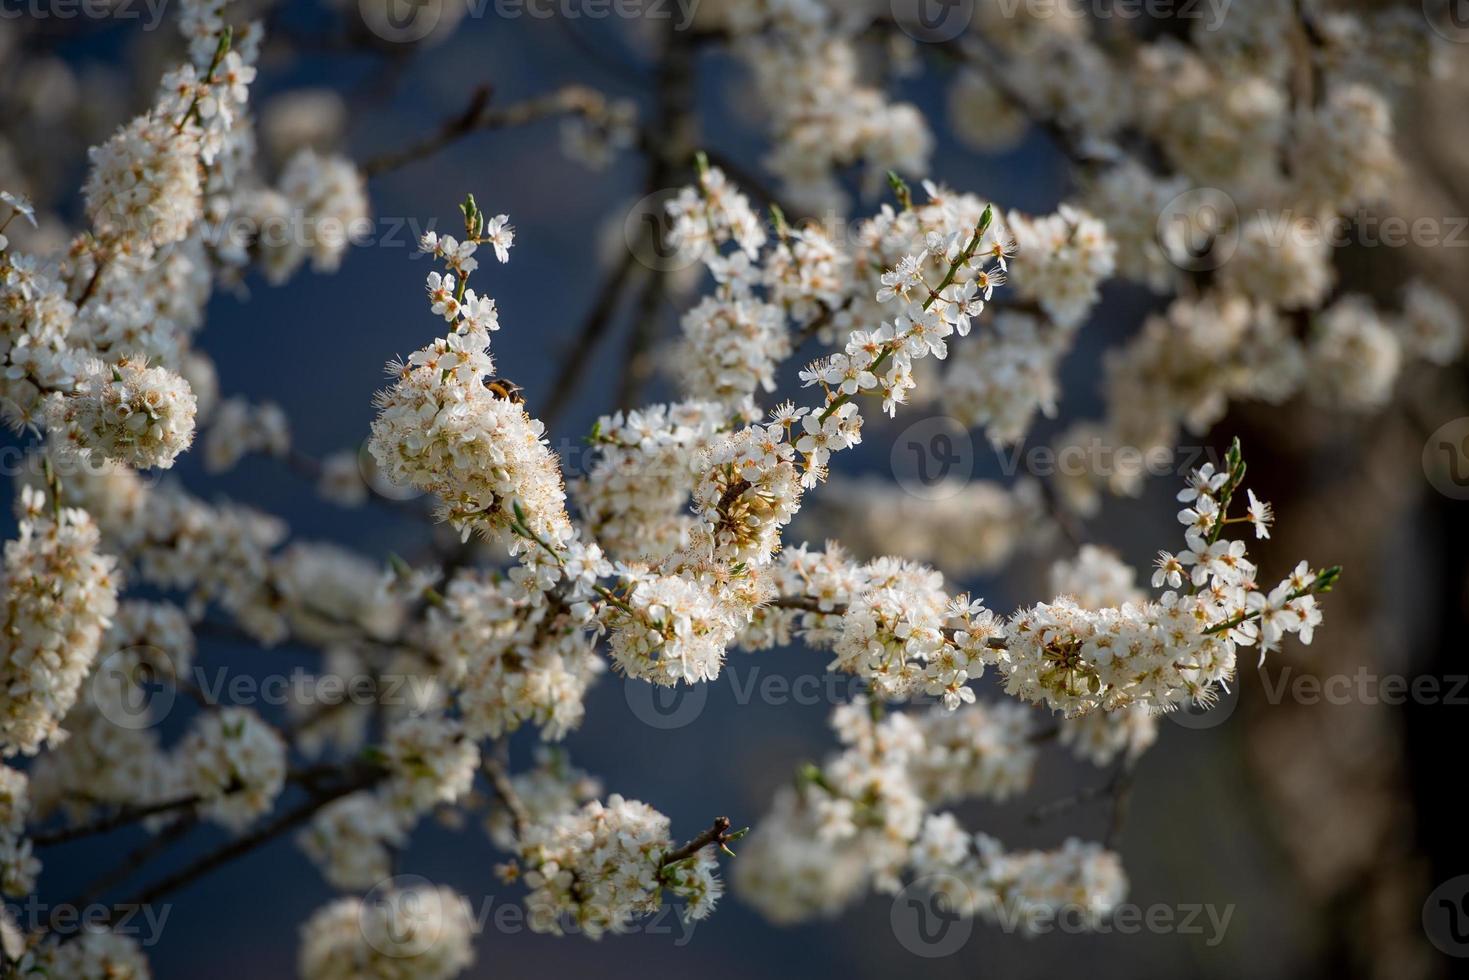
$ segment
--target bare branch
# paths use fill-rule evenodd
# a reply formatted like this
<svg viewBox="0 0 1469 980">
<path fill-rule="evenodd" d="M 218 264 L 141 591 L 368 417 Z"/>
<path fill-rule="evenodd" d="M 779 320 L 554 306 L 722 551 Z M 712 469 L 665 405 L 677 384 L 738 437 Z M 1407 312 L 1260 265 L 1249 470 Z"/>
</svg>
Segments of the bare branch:
<svg viewBox="0 0 1469 980">
<path fill-rule="evenodd" d="M 361 166 L 362 173 L 369 178 L 385 174 L 432 155 L 473 132 L 513 128 L 560 116 L 592 116 L 606 109 L 606 98 L 599 92 L 584 85 L 570 85 L 546 94 L 498 108 L 490 107 L 491 88 L 483 84 L 475 90 L 465 108 L 441 124 L 437 131 L 400 150 L 390 151 L 368 159 Z"/>
</svg>

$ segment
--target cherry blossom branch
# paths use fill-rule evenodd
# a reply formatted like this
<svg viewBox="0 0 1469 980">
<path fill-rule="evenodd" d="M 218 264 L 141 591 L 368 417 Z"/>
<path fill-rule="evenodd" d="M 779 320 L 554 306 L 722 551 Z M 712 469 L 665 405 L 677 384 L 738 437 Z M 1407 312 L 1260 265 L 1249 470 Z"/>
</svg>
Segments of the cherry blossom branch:
<svg viewBox="0 0 1469 980">
<path fill-rule="evenodd" d="M 848 607 L 843 603 L 836 603 L 824 609 L 819 601 L 809 596 L 781 596 L 771 601 L 769 605 L 774 608 L 815 613 L 821 615 L 844 616 Z M 987 638 L 986 645 L 991 649 L 1000 650 L 1008 648 L 1008 641 L 1001 636 Z"/>
<path fill-rule="evenodd" d="M 802 216 L 801 212 L 781 201 L 777 193 L 758 175 L 722 152 L 715 150 L 705 150 L 706 155 L 711 164 L 720 168 L 742 189 L 757 198 L 766 209 L 776 208 L 798 219 Z"/>
<path fill-rule="evenodd" d="M 1330 592 L 1342 571 L 1342 567 L 1338 565 L 1322 570 L 1311 582 L 1288 594 L 1284 602 L 1289 602 L 1311 594 Z M 1241 614 L 1223 622 L 1215 624 L 1203 630 L 1204 635 L 1213 635 L 1233 629 L 1243 624 L 1260 618 L 1263 614 L 1263 610 L 1257 610 Z"/>
<path fill-rule="evenodd" d="M 951 263 L 941 283 L 936 287 L 929 287 L 928 294 L 921 306 L 924 311 L 929 310 L 944 290 L 954 283 L 960 269 L 966 267 L 974 257 L 985 234 L 993 220 L 993 205 L 986 207 L 967 245 Z M 875 376 L 884 363 L 898 350 L 899 341 L 889 340 L 865 369 Z M 851 395 L 845 392 L 828 402 L 818 419 L 824 422 L 843 405 L 851 400 Z"/>
<path fill-rule="evenodd" d="M 727 845 L 748 834 L 748 828 L 730 832 L 731 822 L 728 817 L 721 816 L 716 818 L 710 827 L 682 846 L 666 855 L 660 866 L 660 872 L 691 858 L 704 848 L 716 844 L 721 852 L 732 857 L 734 853 Z"/>
<path fill-rule="evenodd" d="M 110 832 L 140 822 L 149 818 L 181 810 L 187 810 L 210 801 L 198 793 L 183 797 L 151 804 L 129 805 L 89 822 L 33 834 L 31 839 L 35 847 L 51 846 Z M 323 765 L 290 771 L 285 782 L 303 785 L 315 790 L 321 777 L 339 771 L 339 766 Z M 224 793 L 226 797 L 245 788 L 237 784 L 228 788 Z"/>
</svg>

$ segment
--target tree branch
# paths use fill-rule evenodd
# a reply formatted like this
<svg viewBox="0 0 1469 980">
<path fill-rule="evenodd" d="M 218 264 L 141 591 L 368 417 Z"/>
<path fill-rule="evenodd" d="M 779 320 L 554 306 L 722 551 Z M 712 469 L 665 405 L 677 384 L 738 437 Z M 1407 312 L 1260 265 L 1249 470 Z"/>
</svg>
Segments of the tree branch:
<svg viewBox="0 0 1469 980">
<path fill-rule="evenodd" d="M 743 836 L 744 830 L 730 834 L 731 821 L 727 817 L 722 816 L 716 818 L 710 827 L 687 843 L 667 855 L 660 866 L 661 870 L 693 857 L 702 849 L 711 845 L 717 845 L 722 849 L 727 849 L 726 844 Z"/>
<path fill-rule="evenodd" d="M 483 757 L 481 768 L 486 775 L 497 798 L 511 815 L 517 839 L 522 840 L 531 823 L 528 812 L 510 780 L 509 773 L 501 760 L 487 753 Z"/>
<path fill-rule="evenodd" d="M 503 129 L 526 125 L 550 118 L 572 115 L 591 116 L 605 109 L 606 99 L 600 92 L 584 85 L 570 85 L 546 94 L 498 108 L 490 107 L 491 88 L 481 84 L 473 93 L 465 108 L 441 124 L 437 131 L 400 150 L 390 151 L 368 159 L 360 166 L 364 177 L 371 178 L 385 174 L 432 155 L 460 139 L 476 131 Z"/>
<path fill-rule="evenodd" d="M 210 852 L 189 865 L 134 894 L 130 899 L 115 905 L 109 910 L 102 925 L 110 925 L 115 918 L 129 909 L 147 905 L 269 842 L 306 821 L 329 803 L 357 791 L 370 788 L 385 777 L 385 771 L 375 767 L 364 767 L 345 782 L 328 790 L 319 792 L 297 807 L 278 816 L 256 830 Z M 69 940 L 79 933 L 64 938 Z"/>
<path fill-rule="evenodd" d="M 65 843 L 90 836 L 109 832 L 144 820 L 150 817 L 190 808 L 202 802 L 202 798 L 195 794 L 182 798 L 153 804 L 124 807 L 104 817 L 85 823 L 32 835 L 31 839 L 33 846 L 40 848 Z"/>
<path fill-rule="evenodd" d="M 605 279 L 581 327 L 568 350 L 552 383 L 544 408 L 537 413 L 548 432 L 558 420 L 568 405 L 592 353 L 615 316 L 621 294 L 633 271 L 635 260 L 634 252 L 628 248 L 619 264 Z"/>
</svg>

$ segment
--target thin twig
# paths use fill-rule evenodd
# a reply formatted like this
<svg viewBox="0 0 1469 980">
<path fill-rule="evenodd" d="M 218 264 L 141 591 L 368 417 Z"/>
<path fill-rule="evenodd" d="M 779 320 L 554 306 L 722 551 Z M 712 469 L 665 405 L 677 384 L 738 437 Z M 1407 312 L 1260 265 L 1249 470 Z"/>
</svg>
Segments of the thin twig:
<svg viewBox="0 0 1469 980">
<path fill-rule="evenodd" d="M 1132 792 L 1135 780 L 1135 760 L 1128 760 L 1123 765 L 1114 781 L 1113 794 L 1113 808 L 1108 831 L 1105 840 L 1106 848 L 1114 851 L 1120 842 L 1121 835 L 1129 812 Z"/>
<path fill-rule="evenodd" d="M 531 823 L 528 812 L 515 789 L 504 764 L 500 759 L 486 752 L 482 762 L 482 769 L 485 773 L 497 798 L 510 814 L 517 838 L 522 840 Z"/>
<path fill-rule="evenodd" d="M 1136 760 L 1128 759 L 1118 766 L 1109 780 L 1104 784 L 1083 788 L 1068 796 L 1043 804 L 1032 811 L 1027 817 L 1027 821 L 1032 824 L 1038 824 L 1087 803 L 1103 800 L 1112 800 L 1115 808 L 1118 796 L 1126 790 Z"/>
<path fill-rule="evenodd" d="M 640 401 L 642 389 L 653 375 L 654 369 L 650 349 L 657 337 L 667 283 L 667 273 L 660 271 L 652 271 L 639 294 L 632 325 L 625 348 L 623 372 L 620 379 L 616 402 L 618 409 L 625 411 L 636 407 Z"/>
<path fill-rule="evenodd" d="M 1037 483 L 1041 490 L 1043 500 L 1050 517 L 1073 548 L 1079 551 L 1088 539 L 1083 525 L 1075 513 L 1068 509 L 1061 499 L 1052 479 L 1035 473 L 1027 460 L 1027 472 Z"/>
<path fill-rule="evenodd" d="M 310 819 L 318 811 L 335 800 L 374 785 L 385 776 L 385 772 L 377 768 L 363 768 L 360 772 L 340 785 L 318 793 L 297 807 L 278 816 L 256 830 L 210 852 L 184 868 L 139 891 L 128 900 L 114 905 L 108 912 L 102 925 L 107 925 L 121 912 L 150 904 L 160 898 L 183 887 L 261 846 Z"/>
<path fill-rule="evenodd" d="M 722 169 L 732 181 L 755 198 L 768 210 L 773 205 L 780 207 L 783 212 L 791 218 L 798 220 L 805 216 L 801 210 L 783 202 L 774 190 L 767 185 L 763 178 L 722 152 L 710 149 L 705 154 L 712 164 Z"/>
<path fill-rule="evenodd" d="M 362 173 L 369 178 L 388 173 L 430 156 L 469 134 L 479 131 L 505 129 L 534 123 L 546 119 L 567 115 L 590 115 L 605 108 L 605 98 L 595 90 L 583 85 L 570 85 L 546 94 L 498 108 L 489 106 L 491 91 L 489 86 L 483 85 L 475 89 L 465 108 L 442 123 L 436 131 L 400 150 L 390 151 L 368 159 L 361 166 Z"/>
<path fill-rule="evenodd" d="M 128 854 L 120 864 L 104 873 L 88 884 L 74 900 L 60 904 L 58 908 L 85 908 L 146 865 L 149 861 L 186 837 L 198 824 L 198 815 L 190 814 L 180 818 Z"/>
<path fill-rule="evenodd" d="M 669 24 L 657 79 L 657 111 L 654 126 L 643 131 L 643 143 L 649 160 L 644 192 L 651 195 L 667 189 L 688 169 L 693 150 L 697 116 L 694 104 L 696 86 L 695 53 L 688 40 Z M 624 356 L 624 367 L 617 394 L 617 407 L 624 410 L 632 408 L 641 400 L 643 386 L 652 378 L 653 366 L 649 351 L 657 338 L 663 303 L 668 291 L 669 275 L 666 270 L 656 269 L 651 272 L 639 295 L 634 322 L 628 335 Z M 650 235 L 660 233 L 656 222 L 647 229 Z"/>
<path fill-rule="evenodd" d="M 710 827 L 688 842 L 665 857 L 660 867 L 665 868 L 695 856 L 702 849 L 711 845 L 725 846 L 727 842 L 734 838 L 729 834 L 731 823 L 728 817 L 721 816 L 716 818 Z"/>
<path fill-rule="evenodd" d="M 1059 725 L 1052 725 L 1034 732 L 1028 737 L 1029 744 L 1045 744 L 1058 738 L 1061 730 Z"/>
<path fill-rule="evenodd" d="M 1086 787 L 1068 796 L 1038 806 L 1025 818 L 1029 824 L 1037 825 L 1085 804 L 1110 797 L 1112 791 L 1111 783 L 1103 785 Z"/>
<path fill-rule="evenodd" d="M 143 821 L 151 817 L 191 808 L 208 801 L 197 793 L 184 797 L 155 803 L 124 806 L 109 814 L 87 822 L 31 835 L 31 839 L 35 847 L 51 846 L 106 833 Z M 315 766 L 290 770 L 285 777 L 287 783 L 303 785 L 314 791 L 322 778 L 339 773 L 340 767 L 330 764 L 321 764 Z M 224 791 L 227 797 L 246 788 L 236 781 Z"/>
<path fill-rule="evenodd" d="M 196 793 L 186 797 L 147 805 L 126 806 L 104 817 L 85 823 L 32 835 L 31 840 L 34 846 L 38 848 L 56 845 L 99 834 L 106 833 L 145 820 L 150 817 L 193 807 L 203 800 Z"/>
<path fill-rule="evenodd" d="M 593 352 L 615 316 L 622 292 L 634 268 L 635 255 L 632 249 L 628 249 L 619 264 L 605 279 L 578 333 L 572 341 L 553 381 L 543 409 L 537 415 L 549 431 L 555 425 L 575 394 L 579 380 Z"/>
</svg>

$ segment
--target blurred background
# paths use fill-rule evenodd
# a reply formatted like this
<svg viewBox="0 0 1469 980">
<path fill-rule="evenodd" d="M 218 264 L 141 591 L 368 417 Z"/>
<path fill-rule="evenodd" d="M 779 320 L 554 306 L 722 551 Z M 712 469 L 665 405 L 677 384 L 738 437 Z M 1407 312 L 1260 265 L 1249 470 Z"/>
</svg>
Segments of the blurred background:
<svg viewBox="0 0 1469 980">
<path fill-rule="evenodd" d="M 453 886 L 490 914 L 469 978 L 596 973 L 610 979 L 670 971 L 702 976 L 1138 977 L 1441 977 L 1457 965 L 1426 938 L 1425 904 L 1436 887 L 1469 870 L 1458 790 L 1469 698 L 1464 643 L 1469 506 L 1434 490 L 1420 461 L 1430 432 L 1469 413 L 1460 367 L 1405 376 L 1392 408 L 1355 420 L 1301 406 L 1233 409 L 1207 442 L 1216 452 L 1241 437 L 1255 488 L 1280 515 L 1277 535 L 1251 548 L 1268 577 L 1302 558 L 1347 569 L 1312 647 L 1292 643 L 1207 718 L 1164 722 L 1159 743 L 1140 760 L 1121 847 L 1135 905 L 1232 909 L 1222 937 L 1201 916 L 1199 932 L 1020 937 L 980 924 L 952 956 L 919 959 L 894 936 L 891 899 L 876 895 L 833 922 L 773 928 L 734 896 L 690 931 L 670 917 L 639 934 L 593 942 L 536 935 L 494 912 L 521 897 L 491 874 L 497 855 L 479 825 L 423 827 L 403 857 L 401 870 Z M 634 147 L 597 173 L 565 157 L 557 119 L 529 125 L 474 134 L 368 180 L 375 236 L 349 252 L 336 275 L 301 274 L 277 288 L 252 273 L 237 294 L 217 293 L 199 344 L 217 362 L 221 391 L 283 406 L 300 450 L 317 457 L 364 441 L 386 359 L 419 348 L 443 328 L 424 308 L 417 231 L 458 231 L 457 205 L 467 191 L 518 227 L 510 265 L 483 265 L 476 284 L 498 301 L 503 329 L 494 338 L 499 369 L 522 386 L 532 415 L 553 399 L 564 403 L 549 436 L 571 450 L 596 417 L 633 392 L 644 402 L 672 394 L 647 364 L 687 304 L 688 291 L 624 289 L 590 344 L 587 318 L 627 250 L 623 225 L 645 195 L 687 182 L 689 155 L 654 163 Z M 679 126 L 682 145 L 705 148 L 732 172 L 759 175 L 766 139 L 742 69 L 716 46 L 698 47 L 652 18 L 455 16 L 415 43 L 388 43 L 366 31 L 357 5 L 293 1 L 273 7 L 252 102 L 266 114 L 277 94 L 304 88 L 334 91 L 345 106 L 338 147 L 359 162 L 408 146 L 463 111 L 481 85 L 494 105 L 510 105 L 575 82 L 633 102 L 652 128 Z M 690 721 L 659 728 L 613 675 L 596 685 L 584 725 L 565 742 L 572 759 L 616 792 L 648 801 L 672 817 L 676 837 L 689 838 L 718 813 L 752 824 L 799 763 L 830 752 L 829 703 L 760 696 L 761 679 L 821 675 L 823 655 L 797 650 L 735 656 L 702 705 L 658 705 L 657 714 Z M 86 149 L 143 106 L 178 37 L 122 18 L 35 19 L 8 1 L 0 25 L 0 188 L 13 172 L 44 208 L 75 220 Z M 160 944 L 146 950 L 159 980 L 292 976 L 299 925 L 333 893 L 287 837 L 174 895 Z M 423 522 L 380 506 L 347 511 L 323 502 L 281 461 L 252 456 L 224 480 L 206 475 L 193 453 L 174 475 L 206 499 L 224 494 L 285 518 L 297 537 L 342 542 L 373 556 L 423 556 L 433 542 Z M 978 155 L 949 136 L 942 70 L 890 82 L 929 117 L 938 137 L 932 177 L 1010 207 L 1045 213 L 1074 192 L 1065 158 L 1039 128 L 1008 151 Z M 1469 46 L 1456 46 L 1451 76 L 1422 87 L 1398 134 L 1414 175 L 1399 186 L 1394 214 L 1469 215 Z M 1107 777 L 1052 748 L 1024 799 L 961 811 L 968 824 L 1021 849 L 1106 834 L 1108 808 L 1085 804 L 1037 825 L 1026 819 L 1035 808 Z M 1031 433 L 1038 446 L 1071 421 L 1099 414 L 1099 358 L 1163 302 L 1143 289 L 1112 283 L 1064 367 L 1062 414 Z M 1173 477 L 1161 477 L 1139 499 L 1111 500 L 1079 532 L 1144 568 L 1159 548 L 1177 548 Z M 1354 290 L 1388 296 L 1414 271 L 1469 303 L 1469 251 L 1344 248 L 1336 258 Z M 1396 705 L 1268 697 L 1283 675 L 1442 677 L 1444 697 Z M 136 829 L 46 851 L 41 900 L 60 900 L 145 837 Z M 967 586 L 999 610 L 1044 598 L 1046 569 L 1069 549 L 1060 539 Z M 295 648 L 268 652 L 201 635 L 200 664 L 262 675 L 286 661 L 315 666 L 319 653 Z M 892 474 L 890 448 L 919 412 L 873 426 L 846 464 L 853 473 Z M 225 839 L 210 829 L 153 867 L 157 876 Z M 1009 480 L 1001 458 L 974 436 L 975 478 Z M 586 364 L 573 386 L 555 390 L 567 359 L 579 350 Z M 528 758 L 531 734 L 513 741 L 515 765 Z M 630 391 L 624 376 L 630 362 L 642 380 Z"/>
</svg>

